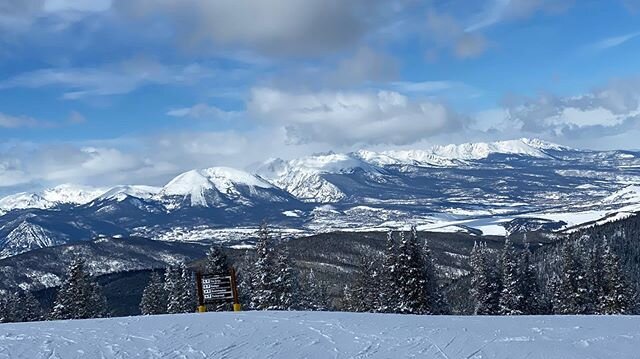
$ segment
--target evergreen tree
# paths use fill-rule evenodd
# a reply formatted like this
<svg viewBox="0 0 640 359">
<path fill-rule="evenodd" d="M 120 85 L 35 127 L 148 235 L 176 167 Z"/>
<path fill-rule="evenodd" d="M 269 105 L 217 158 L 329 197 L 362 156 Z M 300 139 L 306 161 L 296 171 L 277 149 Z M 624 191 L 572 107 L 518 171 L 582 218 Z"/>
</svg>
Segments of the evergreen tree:
<svg viewBox="0 0 640 359">
<path fill-rule="evenodd" d="M 329 306 L 329 300 L 326 283 L 318 280 L 312 268 L 307 274 L 302 277 L 303 278 L 301 288 L 302 292 L 297 306 L 300 310 L 323 311 L 328 310 Z"/>
<path fill-rule="evenodd" d="M 422 251 L 422 256 L 425 284 L 424 290 L 425 304 L 425 312 L 432 314 L 446 314 L 448 306 L 444 297 L 441 293 L 438 285 L 438 281 L 435 264 L 434 264 L 431 250 L 427 239 L 425 239 Z M 412 235 L 417 238 L 417 233 L 415 225 L 412 229 Z"/>
<path fill-rule="evenodd" d="M 170 314 L 176 314 L 182 312 L 182 304 L 181 300 L 182 296 L 181 273 L 178 267 L 171 266 L 165 269 L 164 288 L 167 298 L 167 305 L 166 312 Z"/>
<path fill-rule="evenodd" d="M 521 255 L 520 270 L 521 274 L 522 292 L 523 299 L 521 303 L 521 309 L 523 313 L 529 315 L 540 314 L 541 306 L 540 298 L 542 294 L 539 287 L 537 274 L 535 266 L 531 259 L 531 255 L 530 246 L 525 233 L 524 240 L 525 248 Z"/>
<path fill-rule="evenodd" d="M 356 277 L 351 288 L 350 297 L 351 301 L 349 305 L 351 311 L 360 312 L 375 312 L 380 307 L 379 298 L 379 293 L 381 284 L 379 280 L 377 266 L 374 260 L 365 257 L 360 262 Z"/>
<path fill-rule="evenodd" d="M 275 272 L 272 285 L 275 302 L 271 309 L 280 310 L 289 310 L 293 309 L 297 302 L 296 297 L 297 291 L 298 291 L 295 274 L 289 258 L 288 250 L 284 247 L 279 250 L 276 257 L 274 265 Z"/>
<path fill-rule="evenodd" d="M 224 274 L 226 275 L 229 271 L 229 267 L 226 255 L 222 251 L 220 247 L 216 246 L 211 246 L 207 254 L 206 267 L 205 269 L 207 274 Z"/>
<path fill-rule="evenodd" d="M 81 258 L 76 258 L 71 264 L 68 270 L 68 275 L 60 287 L 58 291 L 51 315 L 51 319 L 80 319 L 104 317 L 106 314 L 106 299 L 99 286 L 90 276 L 85 268 L 85 263 Z"/>
<path fill-rule="evenodd" d="M 506 236 L 505 243 L 502 255 L 502 288 L 499 305 L 501 314 L 508 315 L 519 315 L 524 314 L 523 310 L 524 296 L 522 292 L 524 285 L 520 274 L 518 262 L 514 246 L 509 236 Z"/>
<path fill-rule="evenodd" d="M 273 251 L 271 247 L 271 238 L 266 224 L 263 224 L 259 231 L 259 237 L 256 246 L 256 259 L 253 270 L 251 274 L 251 307 L 257 310 L 266 310 L 276 308 L 277 295 L 274 291 L 274 266 Z"/>
<path fill-rule="evenodd" d="M 428 310 L 425 295 L 426 280 L 424 276 L 424 264 L 422 261 L 422 254 L 417 242 L 417 238 L 413 235 L 406 236 L 403 231 L 401 234 L 401 240 L 398 247 L 397 268 L 397 290 L 398 306 L 397 308 L 400 313 L 413 314 L 425 314 Z"/>
<path fill-rule="evenodd" d="M 556 288 L 554 313 L 562 314 L 590 314 L 590 287 L 588 283 L 583 260 L 584 248 L 579 242 L 565 241 L 562 248 L 562 264 L 559 277 L 559 282 Z"/>
<path fill-rule="evenodd" d="M 622 272 L 618 256 L 612 251 L 608 241 L 605 239 L 603 245 L 603 254 L 602 258 L 604 275 L 603 278 L 604 289 L 603 291 L 604 295 L 601 302 L 598 303 L 599 311 L 602 314 L 628 314 L 632 308 L 633 296 L 629 286 Z"/>
<path fill-rule="evenodd" d="M 179 289 L 180 287 L 179 304 L 180 312 L 185 313 L 190 313 L 195 311 L 197 304 L 197 297 L 195 287 L 195 281 L 193 273 L 186 265 L 187 264 L 182 263 L 180 267 L 180 272 Z"/>
<path fill-rule="evenodd" d="M 471 254 L 470 263 L 472 268 L 471 289 L 471 295 L 474 301 L 474 314 L 479 315 L 497 315 L 500 311 L 501 277 L 500 273 L 497 269 L 496 261 L 493 257 L 484 243 L 475 243 Z"/>
<path fill-rule="evenodd" d="M 585 252 L 585 256 L 582 259 L 583 265 L 586 269 L 585 275 L 586 277 L 586 282 L 589 287 L 587 306 L 588 306 L 586 313 L 593 314 L 604 314 L 601 305 L 599 305 L 605 301 L 606 292 L 605 273 L 603 258 L 604 250 L 602 241 L 596 241 L 591 248 Z"/>
<path fill-rule="evenodd" d="M 7 292 L 5 296 L 1 299 L 0 306 L 0 323 L 6 323 L 19 322 L 21 316 L 19 299 L 17 294 L 13 292 Z"/>
<path fill-rule="evenodd" d="M 354 301 L 353 297 L 354 297 L 352 288 L 350 285 L 346 284 L 343 288 L 342 309 L 343 311 L 354 312 L 356 311 L 356 307 L 354 305 Z"/>
<path fill-rule="evenodd" d="M 22 291 L 18 294 L 18 298 L 20 305 L 20 316 L 19 321 L 24 322 L 29 322 L 42 320 L 43 314 L 42 308 L 40 303 L 30 291 Z"/>
<path fill-rule="evenodd" d="M 380 282 L 378 305 L 376 309 L 377 312 L 386 313 L 392 313 L 397 311 L 396 289 L 397 287 L 397 275 L 396 271 L 397 263 L 397 255 L 393 231 L 389 231 L 387 234 L 386 244 L 382 259 L 382 263 L 379 276 Z"/>
<path fill-rule="evenodd" d="M 164 287 L 163 279 L 160 274 L 154 271 L 151 275 L 149 283 L 144 289 L 140 305 L 140 310 L 143 315 L 150 315 L 163 314 L 167 312 L 167 296 Z"/>
</svg>

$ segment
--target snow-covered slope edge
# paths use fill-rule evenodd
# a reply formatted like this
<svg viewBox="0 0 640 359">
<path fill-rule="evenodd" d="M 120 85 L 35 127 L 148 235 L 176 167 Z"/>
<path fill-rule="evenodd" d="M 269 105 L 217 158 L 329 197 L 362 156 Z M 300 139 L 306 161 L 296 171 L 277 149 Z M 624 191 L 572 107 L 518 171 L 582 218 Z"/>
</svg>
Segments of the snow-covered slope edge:
<svg viewBox="0 0 640 359">
<path fill-rule="evenodd" d="M 154 357 L 207 358 L 374 358 L 536 358 L 559 359 L 608 358 L 635 359 L 640 341 L 640 317 L 630 316 L 525 316 L 503 317 L 472 316 L 466 317 L 397 315 L 362 313 L 310 312 L 249 312 L 241 313 L 210 313 L 26 323 L 1 325 L 0 345 L 3 349 L 0 356 L 8 358 L 67 358 L 76 357 L 99 358 Z"/>
</svg>

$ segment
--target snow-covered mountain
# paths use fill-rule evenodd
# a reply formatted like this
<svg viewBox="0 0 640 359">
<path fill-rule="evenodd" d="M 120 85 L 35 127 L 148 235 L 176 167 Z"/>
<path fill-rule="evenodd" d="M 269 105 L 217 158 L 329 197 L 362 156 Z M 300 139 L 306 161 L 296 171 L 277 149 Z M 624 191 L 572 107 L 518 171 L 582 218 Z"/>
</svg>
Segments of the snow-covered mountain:
<svg viewBox="0 0 640 359">
<path fill-rule="evenodd" d="M 219 208 L 237 204 L 249 206 L 253 206 L 263 203 L 276 202 L 286 202 L 292 199 L 290 195 L 259 177 L 236 169 L 224 167 L 213 167 L 205 169 L 188 171 L 176 177 L 163 187 L 156 197 L 164 203 L 169 210 L 175 209 L 182 206 Z"/>
<path fill-rule="evenodd" d="M 13 195 L 0 200 L 7 213 L 0 217 L 0 252 L 5 256 L 40 247 L 77 240 L 87 240 L 98 234 L 131 234 L 166 240 L 176 239 L 185 240 L 229 235 L 220 231 L 234 230 L 242 232 L 257 225 L 265 219 L 277 226 L 307 233 L 335 230 L 381 230 L 404 227 L 411 223 L 418 224 L 421 230 L 454 231 L 502 235 L 507 232 L 527 229 L 558 230 L 606 218 L 617 218 L 616 213 L 640 211 L 640 152 L 578 150 L 534 139 L 520 139 L 498 142 L 440 146 L 416 150 L 373 151 L 363 150 L 347 153 L 324 153 L 293 159 L 271 159 L 249 172 L 231 168 L 215 167 L 188 171 L 177 176 L 162 187 L 138 186 L 119 186 L 106 190 L 62 186 L 36 193 Z"/>
<path fill-rule="evenodd" d="M 88 202 L 103 193 L 106 189 L 67 184 L 61 185 L 38 192 L 32 193 L 23 192 L 14 194 L 0 199 L 0 213 L 7 212 L 15 209 L 36 208 L 44 209 L 54 207 L 61 204 L 83 204 Z"/>
</svg>

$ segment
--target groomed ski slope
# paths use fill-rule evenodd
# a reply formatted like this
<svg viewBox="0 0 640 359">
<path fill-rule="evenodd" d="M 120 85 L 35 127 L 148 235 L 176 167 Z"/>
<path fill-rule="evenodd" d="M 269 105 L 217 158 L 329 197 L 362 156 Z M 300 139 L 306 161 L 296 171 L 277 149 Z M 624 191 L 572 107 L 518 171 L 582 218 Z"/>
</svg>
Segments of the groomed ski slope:
<svg viewBox="0 0 640 359">
<path fill-rule="evenodd" d="M 213 313 L 12 324 L 0 324 L 0 358 L 292 358 L 545 358 L 579 359 L 596 358 L 640 358 L 640 317 L 625 316 L 615 317 L 564 316 L 528 317 L 473 317 L 425 316 L 316 312 L 245 312 L 241 313 Z"/>
</svg>

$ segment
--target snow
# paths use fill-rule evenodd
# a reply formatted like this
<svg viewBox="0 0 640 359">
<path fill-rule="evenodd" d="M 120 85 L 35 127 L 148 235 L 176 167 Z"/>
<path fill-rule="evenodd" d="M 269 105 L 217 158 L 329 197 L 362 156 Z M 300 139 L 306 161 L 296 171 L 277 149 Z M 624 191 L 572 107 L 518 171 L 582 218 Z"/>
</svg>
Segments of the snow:
<svg viewBox="0 0 640 359">
<path fill-rule="evenodd" d="M 431 152 L 436 155 L 444 158 L 470 160 L 476 160 L 486 158 L 490 155 L 495 153 L 506 154 L 512 154 L 528 156 L 539 158 L 544 158 L 549 156 L 543 150 L 560 148 L 561 146 L 544 142 L 540 140 L 521 139 L 517 140 L 513 140 L 488 143 L 467 143 L 456 145 L 435 146 L 431 148 Z"/>
<path fill-rule="evenodd" d="M 60 204 L 85 204 L 97 197 L 105 191 L 103 188 L 98 188 L 86 186 L 67 184 L 63 184 L 55 187 L 46 189 L 39 192 L 23 192 L 10 195 L 0 199 L 0 210 L 7 212 L 16 209 L 35 208 L 44 209 L 53 207 Z"/>
<path fill-rule="evenodd" d="M 630 185 L 618 191 L 617 191 L 603 199 L 601 203 L 608 204 L 623 204 L 631 203 L 636 204 L 640 203 L 640 185 Z"/>
<path fill-rule="evenodd" d="M 199 170 L 192 170 L 179 175 L 172 180 L 160 191 L 159 196 L 181 196 L 189 198 L 192 206 L 200 206 L 205 207 L 210 206 L 206 196 L 213 190 L 225 195 L 241 196 L 238 186 L 245 186 L 251 189 L 259 188 L 264 189 L 274 188 L 271 184 L 256 176 L 246 172 L 227 167 L 213 167 Z"/>
<path fill-rule="evenodd" d="M 640 344 L 640 316 L 568 316 L 486 317 L 424 316 L 351 313 L 311 312 L 226 312 L 85 320 L 8 324 L 0 325 L 0 358 L 204 358 L 437 358 L 505 358 L 558 359 L 608 358 L 625 359 L 637 358 L 637 349 Z"/>
<path fill-rule="evenodd" d="M 129 196 L 134 197 L 142 199 L 149 199 L 160 192 L 161 188 L 157 187 L 142 185 L 122 185 L 111 188 L 96 199 L 103 200 L 112 199 L 117 201 L 121 201 L 125 200 Z"/>
</svg>

